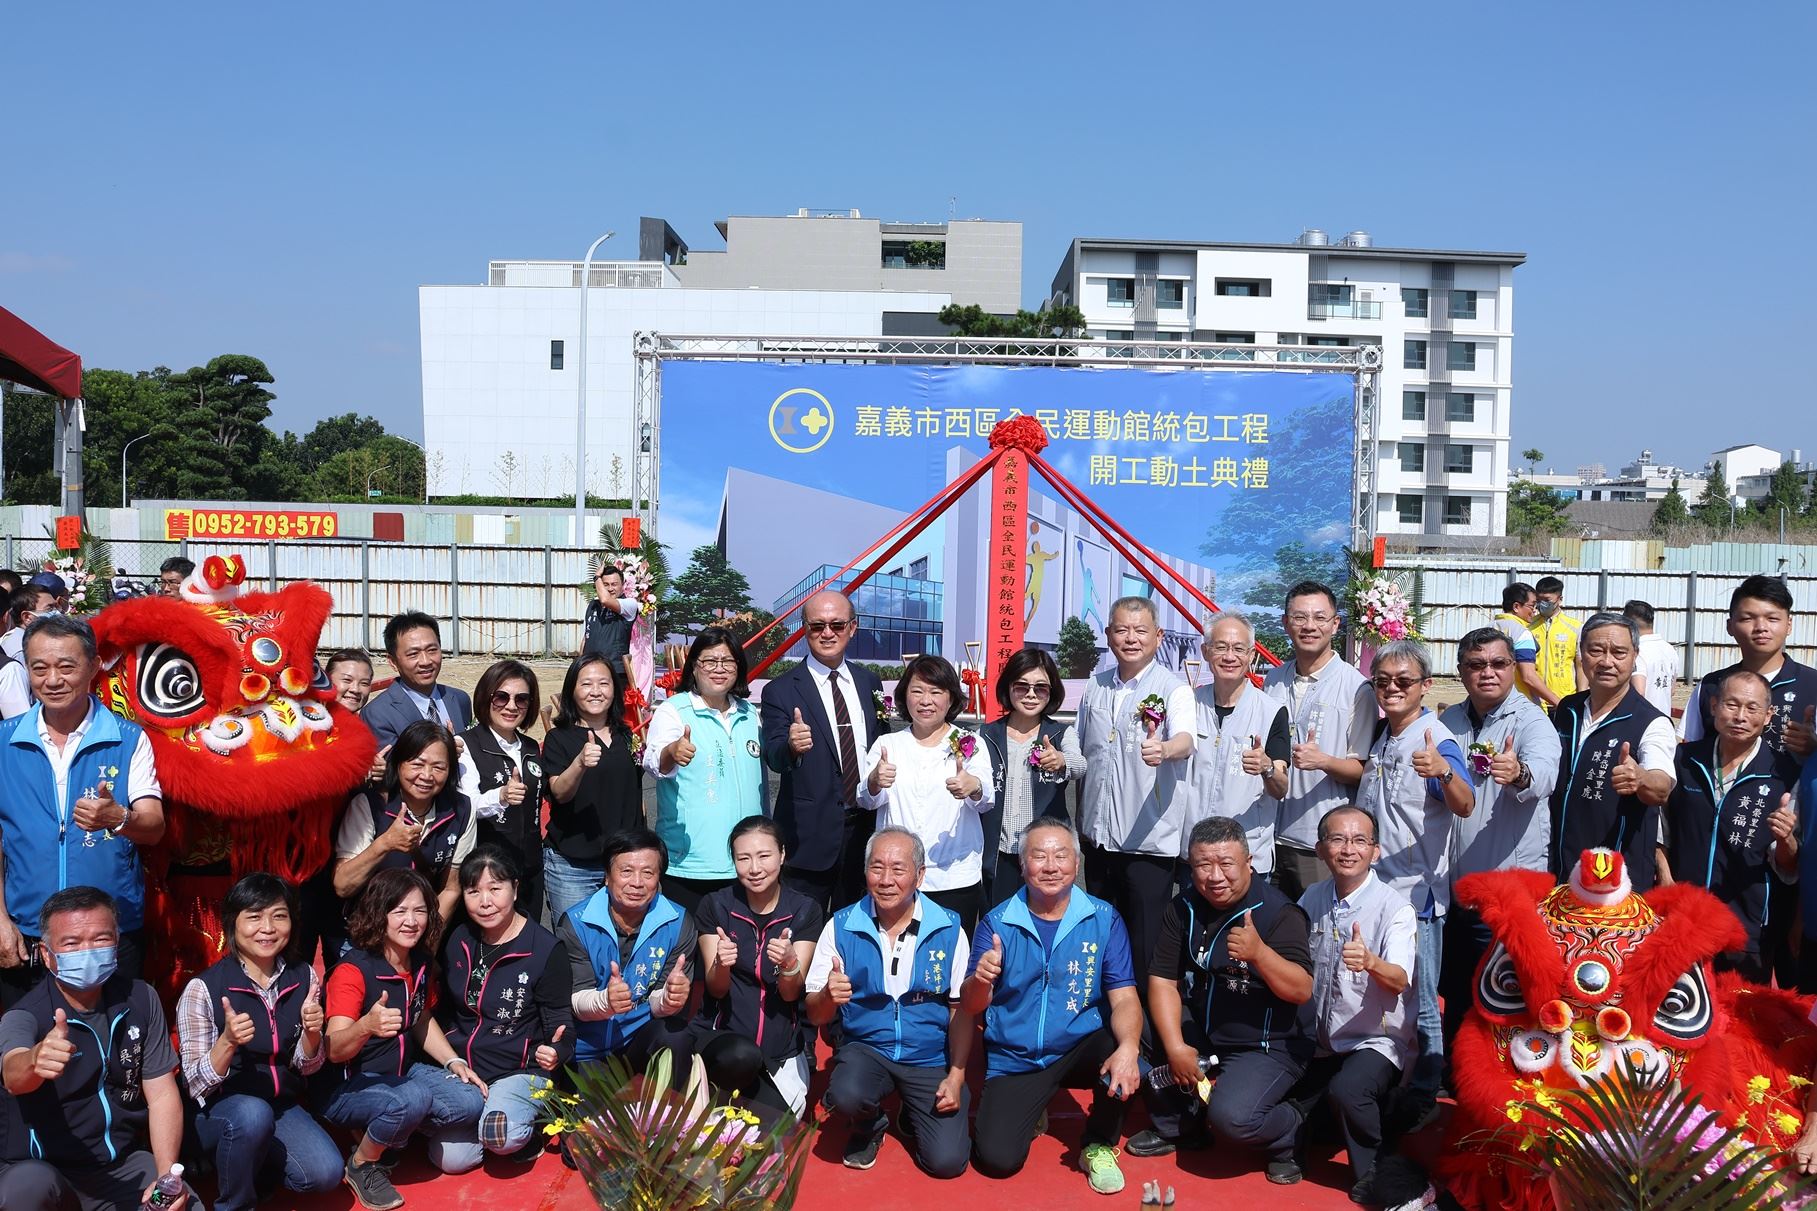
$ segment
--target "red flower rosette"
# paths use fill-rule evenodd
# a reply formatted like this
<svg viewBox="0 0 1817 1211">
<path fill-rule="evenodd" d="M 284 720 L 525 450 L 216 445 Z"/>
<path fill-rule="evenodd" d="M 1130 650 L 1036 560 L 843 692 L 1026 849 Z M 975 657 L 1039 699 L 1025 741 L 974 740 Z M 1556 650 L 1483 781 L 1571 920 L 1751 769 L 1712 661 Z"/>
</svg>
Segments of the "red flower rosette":
<svg viewBox="0 0 1817 1211">
<path fill-rule="evenodd" d="M 987 441 L 992 449 L 1013 448 L 1032 454 L 1038 454 L 1049 444 L 1047 434 L 1041 423 L 1032 416 L 1020 415 L 998 424 L 993 429 Z"/>
</svg>

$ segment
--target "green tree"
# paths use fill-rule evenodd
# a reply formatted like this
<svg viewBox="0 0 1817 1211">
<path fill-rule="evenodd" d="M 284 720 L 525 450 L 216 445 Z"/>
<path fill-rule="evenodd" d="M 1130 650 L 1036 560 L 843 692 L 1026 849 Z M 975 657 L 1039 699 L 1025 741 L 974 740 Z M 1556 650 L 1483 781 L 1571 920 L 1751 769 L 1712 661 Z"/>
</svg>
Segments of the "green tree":
<svg viewBox="0 0 1817 1211">
<path fill-rule="evenodd" d="M 1804 478 L 1790 460 L 1782 463 L 1774 472 L 1769 482 L 1768 493 L 1758 506 L 1760 513 L 1769 524 L 1776 523 L 1781 508 L 1785 509 L 1788 520 L 1796 519 L 1806 506 L 1806 490 Z"/>
<path fill-rule="evenodd" d="M 383 424 L 372 417 L 349 412 L 341 415 L 320 419 L 300 441 L 300 452 L 305 468 L 312 471 L 338 454 L 370 446 L 387 435 Z"/>
<path fill-rule="evenodd" d="M 728 616 L 748 614 L 753 610 L 748 579 L 731 564 L 717 545 L 705 544 L 692 551 L 688 566 L 674 581 L 663 605 L 664 624 L 669 634 L 696 635 L 706 626 L 721 622 Z M 760 627 L 751 627 L 740 636 L 747 637 Z"/>
<path fill-rule="evenodd" d="M 1079 308 L 1068 305 L 1044 306 L 1038 313 L 1019 309 L 1014 316 L 1001 316 L 986 311 L 977 304 L 963 305 L 949 304 L 938 313 L 937 319 L 955 330 L 955 335 L 971 337 L 1044 338 L 1072 338 L 1084 332 L 1086 326 L 1084 314 Z"/>
<path fill-rule="evenodd" d="M 1543 451 L 1535 447 L 1531 447 L 1524 450 L 1521 455 L 1522 459 L 1529 463 L 1530 473 L 1537 473 L 1538 464 L 1544 459 Z"/>
<path fill-rule="evenodd" d="M 1703 490 L 1690 510 L 1694 517 L 1703 524 L 1710 527 L 1729 526 L 1732 516 L 1728 485 L 1720 464 L 1713 464 Z"/>
<path fill-rule="evenodd" d="M 1568 503 L 1563 495 L 1549 488 L 1521 477 L 1509 486 L 1507 504 L 1507 526 L 1509 533 L 1524 540 L 1536 536 L 1562 533 L 1570 528 L 1571 523 L 1566 511 Z"/>
<path fill-rule="evenodd" d="M 1691 519 L 1690 511 L 1681 492 L 1678 478 L 1674 477 L 1670 488 L 1656 507 L 1649 526 L 1653 533 L 1663 536 L 1675 528 L 1688 523 Z"/>
<path fill-rule="evenodd" d="M 56 401 L 53 397 L 20 389 L 8 382 L 0 391 L 0 405 L 4 411 L 3 425 L 4 501 L 10 504 L 58 504 L 62 485 L 52 468 Z"/>
<path fill-rule="evenodd" d="M 1056 660 L 1064 676 L 1078 678 L 1090 676 L 1098 661 L 1100 652 L 1094 632 L 1082 618 L 1070 615 L 1063 621 L 1059 633 Z"/>
</svg>

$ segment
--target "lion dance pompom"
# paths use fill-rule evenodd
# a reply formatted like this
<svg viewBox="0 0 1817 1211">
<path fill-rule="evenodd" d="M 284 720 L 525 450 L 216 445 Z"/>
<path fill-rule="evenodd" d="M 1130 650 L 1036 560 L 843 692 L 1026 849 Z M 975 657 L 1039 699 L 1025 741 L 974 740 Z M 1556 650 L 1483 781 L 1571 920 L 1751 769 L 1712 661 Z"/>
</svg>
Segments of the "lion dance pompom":
<svg viewBox="0 0 1817 1211">
<path fill-rule="evenodd" d="M 376 752 L 376 741 L 356 716 L 339 705 L 314 656 L 333 603 L 329 593 L 313 583 L 294 583 L 276 592 L 241 591 L 246 569 L 240 557 L 209 557 L 183 584 L 180 599 L 145 597 L 115 603 L 93 619 L 102 667 L 95 690 L 109 710 L 141 726 L 152 745 L 168 823 L 165 839 L 147 855 L 148 978 L 170 1004 L 186 982 L 220 957 L 226 946 L 218 907 L 232 879 L 263 870 L 300 884 L 330 859 L 332 822 L 351 790 L 363 781 Z"/>
<path fill-rule="evenodd" d="M 1809 1000 L 1712 972 L 1711 959 L 1746 942 L 1743 924 L 1724 904 L 1702 889 L 1684 883 L 1635 895 L 1619 854 L 1601 849 L 1584 852 L 1568 883 L 1556 885 L 1547 873 L 1520 870 L 1474 874 L 1458 880 L 1455 899 L 1480 913 L 1494 940 L 1477 969 L 1473 1005 L 1454 1042 L 1452 1065 L 1457 1107 L 1439 1166 L 1440 1179 L 1472 1211 L 1554 1211 L 1547 1180 L 1516 1158 L 1545 1120 L 1522 1110 L 1615 1072 L 1633 1070 L 1652 1082 L 1676 1082 L 1757 1144 L 1783 1151 L 1798 1135 L 1807 1080 L 1817 1056 L 1817 1029 L 1808 1022 Z"/>
</svg>

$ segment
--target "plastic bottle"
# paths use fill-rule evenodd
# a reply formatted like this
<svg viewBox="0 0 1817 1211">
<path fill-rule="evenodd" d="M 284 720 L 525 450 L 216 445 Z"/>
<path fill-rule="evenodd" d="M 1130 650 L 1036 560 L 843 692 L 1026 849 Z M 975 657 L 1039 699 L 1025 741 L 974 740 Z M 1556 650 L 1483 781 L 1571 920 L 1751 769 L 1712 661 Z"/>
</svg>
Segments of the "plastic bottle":
<svg viewBox="0 0 1817 1211">
<path fill-rule="evenodd" d="M 148 1204 L 153 1207 L 164 1207 L 175 1206 L 185 1198 L 186 1190 L 183 1178 L 184 1166 L 179 1163 L 173 1163 L 169 1172 L 159 1178 L 154 1188 Z"/>
</svg>

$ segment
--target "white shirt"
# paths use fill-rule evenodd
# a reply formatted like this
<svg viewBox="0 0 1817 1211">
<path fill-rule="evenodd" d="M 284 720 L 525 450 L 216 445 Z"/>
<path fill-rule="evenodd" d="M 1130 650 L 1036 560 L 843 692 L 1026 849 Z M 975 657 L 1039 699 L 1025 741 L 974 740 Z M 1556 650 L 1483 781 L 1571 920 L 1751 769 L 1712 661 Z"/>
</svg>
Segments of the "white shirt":
<svg viewBox="0 0 1817 1211">
<path fill-rule="evenodd" d="M 346 810 L 336 837 L 335 854 L 338 859 L 351 858 L 361 853 L 373 843 L 377 835 L 366 795 L 362 793 L 354 796 Z M 456 867 L 470 854 L 476 844 L 479 813 L 475 810 L 468 813 L 465 827 L 456 845 L 451 864 Z"/>
<path fill-rule="evenodd" d="M 884 959 L 884 992 L 893 999 L 899 999 L 908 991 L 914 969 L 914 955 L 919 933 L 905 927 Z M 833 962 L 837 956 L 834 919 L 830 915 L 817 942 L 803 986 L 804 996 L 824 989 L 830 976 Z M 969 963 L 969 941 L 962 928 L 956 930 L 950 972 L 949 999 L 957 1002 Z M 911 918 L 918 923 L 923 919 L 921 898 L 917 894 Z M 884 938 L 884 931 L 879 927 L 879 937 Z"/>
<path fill-rule="evenodd" d="M 70 769 L 98 707 L 91 697 L 88 712 L 81 723 L 69 733 L 61 750 L 53 743 L 41 710 L 35 715 L 37 733 L 49 758 L 53 773 L 60 822 L 68 823 L 75 798 L 87 794 L 92 788 L 80 787 L 77 795 L 71 796 L 68 781 Z M 150 740 L 141 731 L 129 762 L 124 793 L 116 781 L 113 790 L 114 798 L 123 805 L 145 798 L 162 799 L 162 790 L 157 778 Z"/>
<path fill-rule="evenodd" d="M 1644 681 L 1643 693 L 1649 703 L 1670 718 L 1673 707 L 1673 690 L 1679 665 L 1678 655 L 1674 646 L 1658 635 L 1649 633 L 1640 637 L 1637 655 L 1637 673 Z"/>
<path fill-rule="evenodd" d="M 479 771 L 471 755 L 463 744 L 458 762 L 458 788 L 472 806 L 474 817 L 490 819 L 503 816 L 506 812 L 499 801 L 503 785 L 495 785 L 486 790 L 481 788 Z M 493 730 L 492 733 L 501 750 L 522 777 L 523 773 L 522 745 L 515 732 L 510 740 Z"/>
<path fill-rule="evenodd" d="M 30 707 L 32 703 L 28 673 L 22 660 L 15 660 L 0 668 L 0 719 L 8 719 L 24 714 Z"/>
<path fill-rule="evenodd" d="M 0 635 L 0 650 L 16 660 L 22 658 L 22 649 L 25 627 L 21 626 L 12 629 Z"/>
<path fill-rule="evenodd" d="M 1631 755 L 1644 770 L 1663 772 L 1676 784 L 1676 769 L 1674 757 L 1678 742 L 1669 717 L 1652 719 L 1643 732 L 1638 751 Z M 1608 719 L 1621 704 L 1619 696 L 1604 715 L 1590 719 L 1590 700 L 1586 697 L 1583 704 L 1585 725 L 1578 737 L 1577 752 L 1581 753 L 1589 739 Z"/>
<path fill-rule="evenodd" d="M 804 665 L 813 679 L 829 724 L 835 735 L 835 761 L 841 760 L 838 744 L 838 716 L 832 695 L 832 684 L 828 677 L 833 671 L 839 674 L 838 687 L 846 702 L 851 726 L 854 752 L 862 757 L 864 734 L 862 721 L 867 714 L 876 714 L 875 710 L 860 700 L 849 663 L 843 660 L 836 668 L 831 668 L 811 656 Z"/>
<path fill-rule="evenodd" d="M 1317 1041 L 1322 1053 L 1346 1054 L 1365 1049 L 1378 1052 L 1404 1072 L 1417 1049 L 1416 1016 L 1413 1007 L 1417 938 L 1417 915 L 1406 897 L 1377 878 L 1373 869 L 1348 897 L 1336 898 L 1335 881 L 1327 878 L 1309 889 L 1299 902 L 1310 920 L 1309 938 L 1314 967 L 1313 1000 Z M 1410 979 L 1400 995 L 1390 994 L 1367 973 L 1348 971 L 1341 954 L 1351 935 L 1353 925 L 1359 926 L 1364 944 L 1386 963 L 1400 967 Z"/>
<path fill-rule="evenodd" d="M 421 694 L 399 680 L 397 683 L 402 689 L 416 711 L 424 718 L 441 724 L 451 730 L 455 730 L 455 726 L 445 702 L 443 687 L 439 684 L 433 687 L 430 695 Z"/>
<path fill-rule="evenodd" d="M 948 724 L 934 745 L 922 745 L 910 733 L 894 733 L 879 738 L 860 759 L 859 807 L 878 812 L 878 827 L 895 826 L 908 829 L 921 840 L 928 854 L 922 890 L 947 891 L 978 885 L 982 879 L 983 836 L 980 814 L 990 805 L 982 793 L 995 782 L 989 747 L 973 733 L 975 750 L 965 764 L 966 772 L 979 780 L 979 794 L 962 801 L 954 798 L 944 783 L 956 773 L 957 762 L 949 743 L 957 729 Z M 898 772 L 893 786 L 871 794 L 868 779 L 887 751 Z"/>
</svg>

